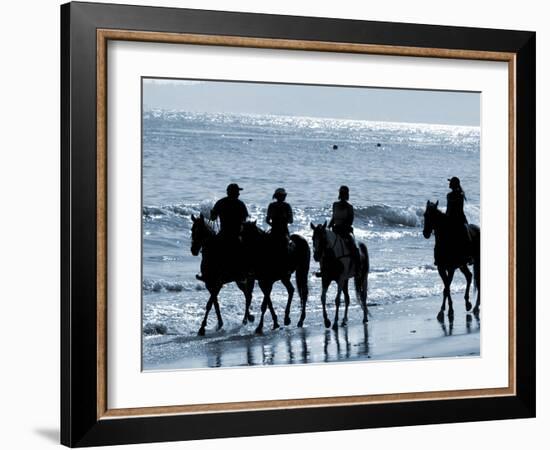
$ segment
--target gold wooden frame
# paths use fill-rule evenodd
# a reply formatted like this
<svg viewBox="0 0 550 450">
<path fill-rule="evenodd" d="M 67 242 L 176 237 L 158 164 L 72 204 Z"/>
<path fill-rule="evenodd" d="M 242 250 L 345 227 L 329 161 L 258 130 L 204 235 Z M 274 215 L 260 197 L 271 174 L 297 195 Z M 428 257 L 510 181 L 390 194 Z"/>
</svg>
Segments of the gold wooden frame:
<svg viewBox="0 0 550 450">
<path fill-rule="evenodd" d="M 379 45 L 255 38 L 228 36 L 166 33 L 105 29 L 97 29 L 97 36 L 97 340 L 97 419 L 111 419 L 124 417 L 227 412 L 366 404 L 506 396 L 516 396 L 516 180 L 516 102 L 516 57 L 515 53 Z M 108 409 L 107 400 L 107 239 L 107 112 L 107 44 L 108 40 L 114 40 L 259 48 L 387 55 L 396 56 L 427 57 L 497 61 L 508 62 L 509 84 L 509 143 L 508 147 L 509 205 L 508 237 L 509 253 L 509 291 L 508 388 L 499 388 L 422 392 L 412 393 L 333 397 L 188 405 L 115 409 Z"/>
</svg>

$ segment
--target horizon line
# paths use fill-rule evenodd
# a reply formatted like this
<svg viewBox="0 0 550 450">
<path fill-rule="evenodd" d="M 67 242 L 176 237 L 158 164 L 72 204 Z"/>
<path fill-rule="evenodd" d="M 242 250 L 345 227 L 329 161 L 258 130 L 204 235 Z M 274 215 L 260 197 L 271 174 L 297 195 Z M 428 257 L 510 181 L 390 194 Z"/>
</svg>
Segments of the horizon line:
<svg viewBox="0 0 550 450">
<path fill-rule="evenodd" d="M 314 119 L 335 120 L 359 122 L 394 124 L 441 126 L 467 128 L 481 128 L 481 124 L 477 125 L 469 125 L 446 123 L 413 122 L 405 121 L 388 121 L 364 119 L 357 119 L 338 117 L 316 116 L 309 116 L 288 114 L 266 113 L 249 113 L 239 112 L 217 111 L 194 111 L 176 108 L 172 108 L 152 107 L 148 105 L 143 105 L 142 112 L 147 112 L 155 110 L 175 112 L 181 112 L 195 114 L 202 114 L 206 115 L 213 114 L 226 114 L 238 116 L 261 116 L 268 117 L 272 116 L 281 117 L 289 117 L 307 119 Z"/>
</svg>

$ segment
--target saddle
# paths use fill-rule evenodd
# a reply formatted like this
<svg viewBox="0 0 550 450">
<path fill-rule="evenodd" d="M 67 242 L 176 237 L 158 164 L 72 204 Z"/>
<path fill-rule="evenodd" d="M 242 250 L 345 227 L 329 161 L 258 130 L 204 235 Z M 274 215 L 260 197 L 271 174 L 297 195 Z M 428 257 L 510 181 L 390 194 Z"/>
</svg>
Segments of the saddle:
<svg viewBox="0 0 550 450">
<path fill-rule="evenodd" d="M 345 257 L 349 257 L 349 256 L 353 257 L 359 253 L 359 248 L 356 243 L 355 240 L 351 235 L 346 233 L 347 234 L 337 234 L 338 238 L 340 241 L 343 248 L 345 249 L 343 254 L 337 257 L 335 256 L 337 259 L 341 259 Z"/>
</svg>

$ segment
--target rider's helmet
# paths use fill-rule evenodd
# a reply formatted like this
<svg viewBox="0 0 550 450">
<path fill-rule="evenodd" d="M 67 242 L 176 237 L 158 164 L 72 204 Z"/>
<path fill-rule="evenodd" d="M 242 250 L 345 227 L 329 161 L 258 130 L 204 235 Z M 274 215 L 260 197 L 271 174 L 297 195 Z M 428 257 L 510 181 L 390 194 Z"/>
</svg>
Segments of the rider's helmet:
<svg viewBox="0 0 550 450">
<path fill-rule="evenodd" d="M 279 200 L 284 201 L 287 195 L 287 193 L 285 189 L 283 188 L 277 188 L 274 193 L 273 196 L 273 198 Z"/>
<path fill-rule="evenodd" d="M 339 197 L 337 197 L 341 200 L 348 200 L 349 198 L 349 189 L 347 186 L 343 185 L 339 187 Z"/>
</svg>

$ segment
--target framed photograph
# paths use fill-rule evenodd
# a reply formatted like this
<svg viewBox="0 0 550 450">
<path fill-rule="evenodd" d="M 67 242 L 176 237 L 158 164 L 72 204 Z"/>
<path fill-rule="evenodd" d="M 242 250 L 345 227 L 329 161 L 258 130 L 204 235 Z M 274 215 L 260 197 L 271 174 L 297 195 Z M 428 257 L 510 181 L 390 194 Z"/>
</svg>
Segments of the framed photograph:
<svg viewBox="0 0 550 450">
<path fill-rule="evenodd" d="M 71 447 L 535 417 L 535 33 L 531 32 L 70 2 L 61 7 L 62 214 L 61 383 L 61 442 Z"/>
</svg>

